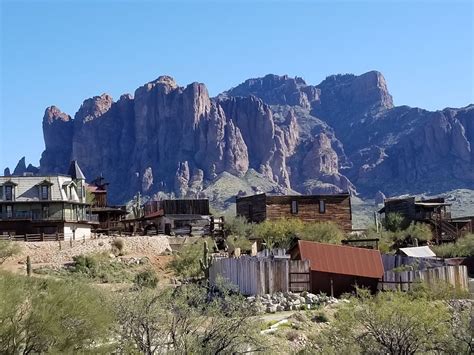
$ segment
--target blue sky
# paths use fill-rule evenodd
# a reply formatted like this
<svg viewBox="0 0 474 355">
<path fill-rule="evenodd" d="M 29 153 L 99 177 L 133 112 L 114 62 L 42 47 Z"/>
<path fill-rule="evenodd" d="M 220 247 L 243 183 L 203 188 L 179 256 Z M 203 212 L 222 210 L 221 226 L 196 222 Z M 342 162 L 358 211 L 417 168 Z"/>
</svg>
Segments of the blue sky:
<svg viewBox="0 0 474 355">
<path fill-rule="evenodd" d="M 123 93 L 132 93 L 139 86 L 163 74 L 172 75 L 181 86 L 194 81 L 205 82 L 212 96 L 247 79 L 271 73 L 302 76 L 308 83 L 317 84 L 328 75 L 339 73 L 360 74 L 373 69 L 383 72 L 396 105 L 417 106 L 431 110 L 474 104 L 474 52 L 473 1 L 325 1 L 231 1 L 197 2 L 107 1 L 1 1 L 0 151 L 0 168 L 7 166 L 13 168 L 20 157 L 26 156 L 28 162 L 37 164 L 44 146 L 41 124 L 45 108 L 53 104 L 73 116 L 84 99 L 106 92 L 116 99 Z"/>
</svg>

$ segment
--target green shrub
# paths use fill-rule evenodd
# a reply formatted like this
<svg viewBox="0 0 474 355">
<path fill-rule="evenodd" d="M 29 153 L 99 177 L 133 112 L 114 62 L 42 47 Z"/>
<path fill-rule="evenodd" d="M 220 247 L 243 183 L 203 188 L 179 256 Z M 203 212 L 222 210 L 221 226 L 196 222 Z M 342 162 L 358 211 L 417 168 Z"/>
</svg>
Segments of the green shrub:
<svg viewBox="0 0 474 355">
<path fill-rule="evenodd" d="M 225 220 L 224 228 L 227 236 L 234 236 L 248 238 L 252 235 L 255 226 L 253 223 L 249 223 L 246 218 L 241 216 L 230 218 Z"/>
<path fill-rule="evenodd" d="M 199 260 L 203 258 L 203 245 L 205 240 L 204 239 L 191 244 L 185 244 L 175 255 L 173 259 L 169 264 L 169 268 L 173 271 L 179 276 L 184 277 L 199 277 L 203 275 L 200 264 Z M 209 239 L 208 241 L 208 245 L 213 245 L 213 241 Z"/>
<path fill-rule="evenodd" d="M 158 277 L 156 273 L 152 270 L 145 270 L 135 275 L 134 284 L 139 287 L 155 288 L 157 286 L 158 282 Z"/>
<path fill-rule="evenodd" d="M 344 238 L 344 234 L 338 226 L 332 222 L 319 222 L 315 223 L 305 223 L 301 232 L 300 237 L 301 239 L 318 242 L 325 243 L 340 244 Z"/>
<path fill-rule="evenodd" d="M 474 234 L 469 234 L 459 239 L 454 243 L 444 244 L 437 246 L 433 246 L 432 248 L 435 254 L 439 257 L 447 258 L 456 257 L 465 257 L 474 256 Z"/>
<path fill-rule="evenodd" d="M 407 228 L 407 224 L 405 219 L 401 214 L 397 213 L 390 213 L 385 216 L 385 218 L 383 223 L 384 227 L 387 231 L 396 232 L 400 231 Z"/>
<path fill-rule="evenodd" d="M 4 263 L 8 258 L 20 252 L 20 248 L 16 242 L 6 241 L 0 241 L 0 265 Z"/>
<path fill-rule="evenodd" d="M 236 249 L 236 248 L 240 248 L 242 252 L 243 251 L 249 251 L 251 248 L 253 243 L 248 239 L 246 237 L 240 236 L 231 236 L 227 237 L 226 242 L 228 246 L 230 251 L 232 251 Z"/>
<path fill-rule="evenodd" d="M 329 322 L 329 319 L 324 311 L 319 311 L 312 319 L 312 321 L 318 323 L 325 323 Z"/>
<path fill-rule="evenodd" d="M 116 238 L 111 241 L 112 246 L 112 252 L 117 255 L 123 255 L 125 244 L 125 243 L 124 239 L 120 238 Z"/>
</svg>

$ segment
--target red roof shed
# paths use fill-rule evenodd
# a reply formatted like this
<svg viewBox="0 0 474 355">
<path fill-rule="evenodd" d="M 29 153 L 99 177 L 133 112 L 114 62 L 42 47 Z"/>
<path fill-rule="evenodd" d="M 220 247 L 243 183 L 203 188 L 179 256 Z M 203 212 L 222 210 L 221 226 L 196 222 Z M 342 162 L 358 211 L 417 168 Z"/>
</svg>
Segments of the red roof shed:
<svg viewBox="0 0 474 355">
<path fill-rule="evenodd" d="M 378 250 L 368 249 L 337 245 L 320 243 L 300 240 L 290 251 L 292 259 L 301 260 L 310 260 L 311 270 L 311 286 L 312 292 L 322 292 L 336 296 L 346 292 L 353 292 L 355 285 L 369 288 L 375 292 L 377 287 L 378 280 L 383 276 L 384 270 L 381 255 Z"/>
</svg>

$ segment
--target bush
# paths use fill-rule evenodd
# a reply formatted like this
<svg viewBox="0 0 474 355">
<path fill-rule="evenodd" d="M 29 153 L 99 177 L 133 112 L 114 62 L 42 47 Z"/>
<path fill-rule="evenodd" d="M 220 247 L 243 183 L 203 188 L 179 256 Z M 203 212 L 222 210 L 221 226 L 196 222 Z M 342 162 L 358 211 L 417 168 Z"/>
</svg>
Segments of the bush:
<svg viewBox="0 0 474 355">
<path fill-rule="evenodd" d="M 255 225 L 252 223 L 247 222 L 246 217 L 238 216 L 225 220 L 224 228 L 227 236 L 234 236 L 248 238 L 252 236 Z"/>
<path fill-rule="evenodd" d="M 387 231 L 396 232 L 406 229 L 408 227 L 404 217 L 398 213 L 390 213 L 385 216 L 384 223 L 384 227 Z"/>
<path fill-rule="evenodd" d="M 325 312 L 321 311 L 322 312 L 318 312 L 312 319 L 313 322 L 320 323 L 325 323 L 329 322 L 329 318 L 327 316 Z"/>
<path fill-rule="evenodd" d="M 155 288 L 157 286 L 158 282 L 158 277 L 156 273 L 152 270 L 146 270 L 136 274 L 134 281 L 134 284 L 139 287 Z"/>
<path fill-rule="evenodd" d="M 77 353 L 90 352 L 98 353 L 107 352 L 101 344 L 109 343 L 111 335 L 110 330 L 113 324 L 112 312 L 99 291 L 86 285 L 77 282 L 50 280 L 15 276 L 8 274 L 0 274 L 0 354 L 39 353 Z"/>
<path fill-rule="evenodd" d="M 199 260 L 203 258 L 203 251 L 204 239 L 197 242 L 190 244 L 185 244 L 175 255 L 173 259 L 169 264 L 170 269 L 175 272 L 178 276 L 185 277 L 199 277 L 203 276 Z M 209 239 L 208 242 L 208 246 L 212 249 L 211 247 L 215 242 Z"/>
<path fill-rule="evenodd" d="M 439 257 L 447 258 L 456 257 L 465 257 L 474 256 L 474 234 L 469 234 L 459 239 L 454 243 L 444 244 L 432 247 L 435 254 Z"/>
<path fill-rule="evenodd" d="M 226 238 L 226 242 L 229 248 L 229 251 L 233 251 L 237 248 L 240 248 L 242 252 L 243 251 L 250 251 L 253 243 L 248 239 L 242 236 L 230 236 Z"/>
<path fill-rule="evenodd" d="M 125 247 L 125 243 L 124 239 L 120 238 L 116 238 L 111 241 L 112 246 L 112 252 L 117 255 L 123 255 L 124 247 Z"/>
<path fill-rule="evenodd" d="M 20 251 L 20 247 L 15 242 L 7 241 L 0 241 L 0 265 L 4 263 L 8 258 L 19 253 Z"/>
<path fill-rule="evenodd" d="M 303 228 L 300 235 L 300 238 L 306 240 L 324 243 L 340 244 L 344 238 L 344 234 L 340 228 L 335 224 L 331 222 L 321 222 L 317 223 L 308 223 L 304 224 Z"/>
</svg>

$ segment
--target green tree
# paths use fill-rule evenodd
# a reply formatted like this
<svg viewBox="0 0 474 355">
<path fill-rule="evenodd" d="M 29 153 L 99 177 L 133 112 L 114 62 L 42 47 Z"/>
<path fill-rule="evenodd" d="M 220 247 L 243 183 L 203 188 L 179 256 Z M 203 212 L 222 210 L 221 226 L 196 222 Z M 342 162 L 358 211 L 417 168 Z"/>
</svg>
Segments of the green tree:
<svg viewBox="0 0 474 355">
<path fill-rule="evenodd" d="M 109 340 L 110 332 L 113 321 L 101 293 L 83 284 L 77 283 L 20 277 L 7 274 L 0 274 L 0 353 L 16 354 L 21 353 L 68 352 L 87 351 L 94 352 L 100 350 L 100 345 Z"/>
</svg>

